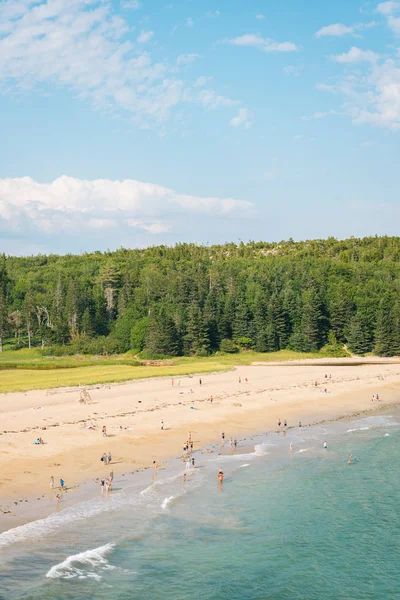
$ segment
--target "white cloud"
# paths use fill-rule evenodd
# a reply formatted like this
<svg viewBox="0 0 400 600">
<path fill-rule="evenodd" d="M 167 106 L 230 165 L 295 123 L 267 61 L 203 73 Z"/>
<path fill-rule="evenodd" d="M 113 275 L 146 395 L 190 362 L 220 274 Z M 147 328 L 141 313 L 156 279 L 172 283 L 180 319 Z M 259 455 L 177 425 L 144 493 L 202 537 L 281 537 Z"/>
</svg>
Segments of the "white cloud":
<svg viewBox="0 0 400 600">
<path fill-rule="evenodd" d="M 223 107 L 229 107 L 237 105 L 238 101 L 233 100 L 228 97 L 216 94 L 213 90 L 207 90 L 209 89 L 200 91 L 198 95 L 198 99 L 202 105 L 208 109 L 217 109 Z"/>
<path fill-rule="evenodd" d="M 351 73 L 339 78 L 335 85 L 324 86 L 321 83 L 318 87 L 344 96 L 343 113 L 348 114 L 356 124 L 366 124 L 384 127 L 400 131 L 400 57 L 396 54 L 391 58 L 383 58 L 370 51 L 363 52 L 353 48 L 353 52 L 341 56 L 339 62 L 349 65 L 349 69 L 353 64 L 357 66 Z"/>
<path fill-rule="evenodd" d="M 345 64 L 352 64 L 364 62 L 376 62 L 380 56 L 374 52 L 369 50 L 365 51 L 360 49 L 356 47 L 352 47 L 348 52 L 338 55 L 331 56 L 331 59 L 335 62 Z"/>
<path fill-rule="evenodd" d="M 190 28 L 193 27 L 194 23 L 193 19 L 190 17 L 188 17 L 185 22 L 186 27 Z"/>
<path fill-rule="evenodd" d="M 378 5 L 376 10 L 382 14 L 387 16 L 399 11 L 400 11 L 400 2 L 396 1 L 390 1 L 392 0 L 384 2 L 383 2 Z"/>
<path fill-rule="evenodd" d="M 206 14 L 206 18 L 219 18 L 221 13 L 219 12 L 221 11 L 218 10 L 214 11 L 208 11 Z"/>
<path fill-rule="evenodd" d="M 106 111 L 128 111 L 136 124 L 146 127 L 168 120 L 174 110 L 184 103 L 191 102 L 203 104 L 196 94 L 191 94 L 192 86 L 179 77 L 176 63 L 153 60 L 150 53 L 140 47 L 154 35 L 146 30 L 139 35 L 139 48 L 132 39 L 132 27 L 120 16 L 114 12 L 113 4 L 108 0 L 15 0 L 4 2 L 0 1 L 0 84 L 5 91 L 15 89 L 24 94 L 34 88 L 39 91 L 50 86 L 63 87 L 73 91 L 78 97 L 91 103 L 95 109 Z"/>
<path fill-rule="evenodd" d="M 265 18 L 263 14 L 257 14 L 256 17 L 257 20 L 264 20 Z"/>
<path fill-rule="evenodd" d="M 194 86 L 195 87 L 204 87 L 208 82 L 212 80 L 212 77 L 210 76 L 201 76 L 195 81 Z"/>
<path fill-rule="evenodd" d="M 26 232 L 30 230 L 59 235 L 63 232 L 76 234 L 88 231 L 122 228 L 126 226 L 138 228 L 154 234 L 166 232 L 171 229 L 170 217 L 175 214 L 184 215 L 242 216 L 251 213 L 254 208 L 251 203 L 230 198 L 207 197 L 182 194 L 158 185 L 128 179 L 123 181 L 99 180 L 89 181 L 63 176 L 48 184 L 39 183 L 28 177 L 12 179 L 0 179 L 0 231 Z"/>
<path fill-rule="evenodd" d="M 304 67 L 301 64 L 300 66 L 288 65 L 283 68 L 283 72 L 288 75 L 296 76 L 296 77 L 301 75 L 302 72 Z"/>
<path fill-rule="evenodd" d="M 354 33 L 354 27 L 349 27 L 339 23 L 333 24 L 322 28 L 316 32 L 315 36 L 319 38 L 326 36 L 335 36 L 340 37 L 345 35 Z"/>
<path fill-rule="evenodd" d="M 135 219 L 128 219 L 127 222 L 128 226 L 141 229 L 153 234 L 158 234 L 165 233 L 171 230 L 171 226 L 167 224 L 159 223 L 155 222 L 155 223 L 148 224 L 142 221 Z"/>
<path fill-rule="evenodd" d="M 356 37 L 360 37 L 356 32 L 374 27 L 377 24 L 374 22 L 370 22 L 368 23 L 362 23 L 351 26 L 347 26 L 343 24 L 338 23 L 323 27 L 314 35 L 318 38 L 325 37 L 342 37 L 348 35 L 352 35 Z"/>
<path fill-rule="evenodd" d="M 268 38 L 264 38 L 258 34 L 245 34 L 245 35 L 229 40 L 224 40 L 225 42 L 236 46 L 249 47 L 255 47 L 267 53 L 278 52 L 294 52 L 299 50 L 298 46 L 292 42 L 284 42 L 280 43 Z"/>
<path fill-rule="evenodd" d="M 183 54 L 177 57 L 176 62 L 178 66 L 191 63 L 201 56 L 200 55 L 195 53 L 190 53 L 192 54 Z"/>
<path fill-rule="evenodd" d="M 397 17 L 389 16 L 387 23 L 389 28 L 397 35 L 400 35 L 400 17 Z"/>
<path fill-rule="evenodd" d="M 122 6 L 124 9 L 128 9 L 137 10 L 141 7 L 141 3 L 140 0 L 125 0 L 122 2 Z"/>
<path fill-rule="evenodd" d="M 325 118 L 329 116 L 336 116 L 340 114 L 338 111 L 334 110 L 329 110 L 331 111 L 320 112 L 316 112 L 309 116 L 304 116 L 303 115 L 302 120 L 308 121 L 315 120 L 320 120 Z"/>
<path fill-rule="evenodd" d="M 237 116 L 231 119 L 230 124 L 232 126 L 237 127 L 244 126 L 245 128 L 249 128 L 252 124 L 251 120 L 252 116 L 251 112 L 246 108 L 240 108 L 239 112 Z"/>
<path fill-rule="evenodd" d="M 142 31 L 138 38 L 137 37 L 137 42 L 138 44 L 142 44 L 146 43 L 152 39 L 154 35 L 154 32 L 152 31 Z"/>
</svg>

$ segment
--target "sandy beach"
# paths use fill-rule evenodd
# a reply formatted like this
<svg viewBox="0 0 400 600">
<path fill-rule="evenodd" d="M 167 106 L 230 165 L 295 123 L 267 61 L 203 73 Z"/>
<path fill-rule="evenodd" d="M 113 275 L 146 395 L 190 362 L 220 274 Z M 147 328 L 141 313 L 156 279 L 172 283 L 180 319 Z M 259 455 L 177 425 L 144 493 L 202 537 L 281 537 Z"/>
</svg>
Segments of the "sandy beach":
<svg viewBox="0 0 400 600">
<path fill-rule="evenodd" d="M 277 430 L 278 419 L 287 419 L 288 427 L 297 426 L 299 421 L 306 425 L 347 416 L 369 410 L 379 410 L 383 405 L 398 404 L 400 397 L 400 363 L 393 360 L 374 359 L 370 365 L 367 360 L 329 360 L 325 361 L 297 363 L 279 363 L 239 367 L 228 372 L 189 377 L 145 379 L 126 384 L 95 387 L 89 390 L 92 404 L 80 404 L 78 389 L 62 389 L 2 395 L 0 405 L 1 424 L 0 435 L 1 468 L 0 487 L 1 530 L 14 526 L 20 505 L 40 498 L 53 499 L 57 490 L 49 490 L 50 477 L 54 476 L 57 488 L 60 477 L 64 479 L 69 495 L 78 499 L 82 493 L 80 484 L 108 474 L 112 468 L 115 474 L 132 473 L 152 466 L 153 460 L 161 461 L 181 455 L 190 430 L 196 451 L 220 439 L 223 431 L 227 440 L 235 437 L 242 440 L 251 433 Z M 105 467 L 100 459 L 104 452 L 111 452 L 112 464 Z M 91 483 L 91 493 L 98 493 L 97 484 Z M 34 445 L 38 437 L 43 438 L 44 445 Z M 102 426 L 106 426 L 107 438 L 102 435 Z M 379 401 L 372 401 L 373 394 L 379 394 Z"/>
</svg>

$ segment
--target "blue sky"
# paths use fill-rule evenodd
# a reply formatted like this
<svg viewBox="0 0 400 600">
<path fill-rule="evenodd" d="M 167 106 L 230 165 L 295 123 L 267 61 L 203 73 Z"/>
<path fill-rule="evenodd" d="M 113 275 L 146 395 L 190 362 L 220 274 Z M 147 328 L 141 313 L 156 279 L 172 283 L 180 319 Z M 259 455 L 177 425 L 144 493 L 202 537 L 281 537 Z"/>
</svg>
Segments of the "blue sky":
<svg viewBox="0 0 400 600">
<path fill-rule="evenodd" d="M 389 2 L 269 0 L 0 0 L 0 251 L 20 254 L 85 251 L 178 242 L 221 243 L 228 241 L 299 239 L 333 236 L 340 237 L 398 233 L 399 202 L 398 167 L 400 124 L 400 1 Z"/>
</svg>

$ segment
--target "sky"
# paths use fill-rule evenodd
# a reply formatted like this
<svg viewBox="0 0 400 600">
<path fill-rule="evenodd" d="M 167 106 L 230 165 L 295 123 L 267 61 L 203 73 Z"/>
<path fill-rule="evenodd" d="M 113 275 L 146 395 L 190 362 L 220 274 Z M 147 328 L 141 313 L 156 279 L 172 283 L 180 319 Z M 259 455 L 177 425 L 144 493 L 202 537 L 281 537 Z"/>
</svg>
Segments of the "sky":
<svg viewBox="0 0 400 600">
<path fill-rule="evenodd" d="M 259 241 L 398 234 L 400 211 L 398 158 L 400 153 L 400 1 L 318 0 L 13 0 L 0 0 L 0 251 L 8 254 L 69 253 L 191 242 L 208 244 L 254 240 Z"/>
</svg>

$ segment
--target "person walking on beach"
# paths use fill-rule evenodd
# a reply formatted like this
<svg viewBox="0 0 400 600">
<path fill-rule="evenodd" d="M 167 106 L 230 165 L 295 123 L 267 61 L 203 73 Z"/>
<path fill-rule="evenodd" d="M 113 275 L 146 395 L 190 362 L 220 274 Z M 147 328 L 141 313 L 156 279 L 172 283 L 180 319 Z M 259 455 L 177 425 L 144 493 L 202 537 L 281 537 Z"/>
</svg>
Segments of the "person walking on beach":
<svg viewBox="0 0 400 600">
<path fill-rule="evenodd" d="M 195 468 L 195 458 L 193 457 L 192 456 L 191 461 L 192 468 Z"/>
<path fill-rule="evenodd" d="M 280 433 L 281 422 L 280 418 L 278 418 L 278 430 Z"/>
<path fill-rule="evenodd" d="M 199 378 L 199 383 L 200 387 L 202 384 L 202 380 L 203 379 Z"/>
<path fill-rule="evenodd" d="M 221 442 L 222 446 L 224 446 L 225 438 L 225 434 L 226 433 L 222 432 L 221 437 Z"/>
<path fill-rule="evenodd" d="M 50 479 L 50 489 L 53 489 L 54 487 L 54 476 L 51 476 Z"/>
<path fill-rule="evenodd" d="M 107 437 L 107 432 L 105 424 L 102 428 L 102 433 L 103 437 Z"/>
<path fill-rule="evenodd" d="M 114 477 L 114 473 L 112 469 L 110 472 L 110 476 L 108 477 L 110 477 L 110 481 L 113 482 Z"/>
<path fill-rule="evenodd" d="M 285 418 L 284 423 L 284 427 L 286 430 L 287 426 L 287 421 Z"/>
<path fill-rule="evenodd" d="M 107 458 L 108 464 L 111 464 L 112 458 L 112 456 L 110 452 L 108 452 Z"/>
<path fill-rule="evenodd" d="M 234 447 L 236 450 L 237 444 L 238 443 L 236 438 L 235 437 L 233 444 L 234 442 Z"/>
<path fill-rule="evenodd" d="M 60 480 L 60 486 L 63 491 L 65 484 L 65 483 L 63 479 L 61 477 Z"/>
<path fill-rule="evenodd" d="M 241 378 L 239 375 L 238 382 L 240 385 L 241 383 Z"/>
<path fill-rule="evenodd" d="M 210 399 L 211 405 L 213 402 L 213 397 L 211 394 Z"/>
<path fill-rule="evenodd" d="M 190 457 L 187 457 L 186 460 L 186 471 L 189 471 L 191 469 L 192 463 Z"/>
<path fill-rule="evenodd" d="M 162 419 L 161 421 L 161 430 L 165 429 L 164 428 L 164 423 Z"/>
</svg>

